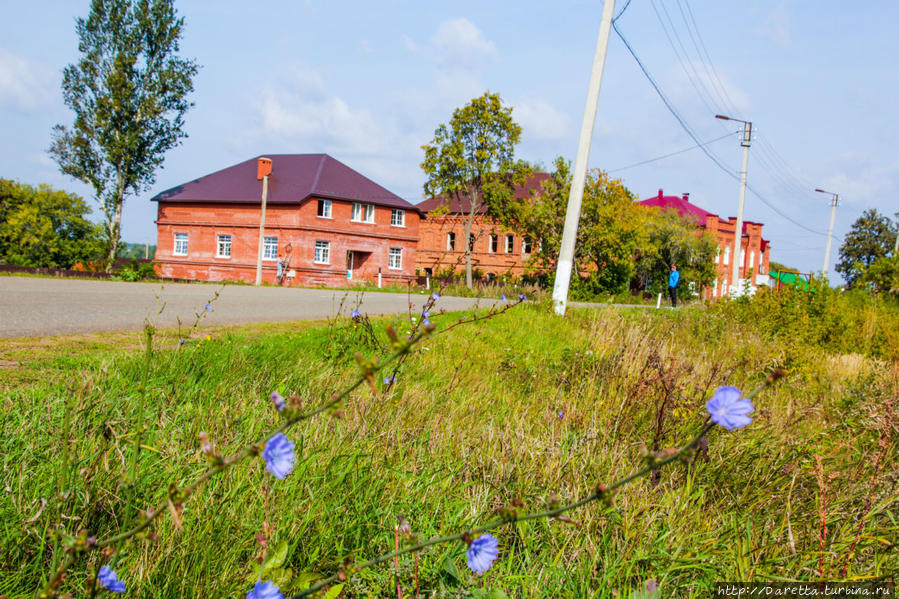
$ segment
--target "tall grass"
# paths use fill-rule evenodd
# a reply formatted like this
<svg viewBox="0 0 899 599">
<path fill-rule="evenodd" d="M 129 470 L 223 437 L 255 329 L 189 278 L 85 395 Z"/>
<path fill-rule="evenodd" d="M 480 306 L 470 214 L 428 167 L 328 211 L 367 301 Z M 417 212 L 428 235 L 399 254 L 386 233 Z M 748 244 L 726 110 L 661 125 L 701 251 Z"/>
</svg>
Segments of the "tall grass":
<svg viewBox="0 0 899 599">
<path fill-rule="evenodd" d="M 323 416 L 292 429 L 298 456 L 295 471 L 281 483 L 265 473 L 261 459 L 235 466 L 186 503 L 179 519 L 163 517 L 150 535 L 122 547 L 111 557 L 94 554 L 76 563 L 62 589 L 78 596 L 95 568 L 110 559 L 134 597 L 243 597 L 254 578 L 252 564 L 286 540 L 282 591 L 300 590 L 303 578 L 334 573 L 349 555 L 356 563 L 393 549 L 396 517 L 401 513 L 421 537 L 446 534 L 490 519 L 515 499 L 538 511 L 554 496 L 565 502 L 640 468 L 645 452 L 684 444 L 704 422 L 704 403 L 717 385 L 755 386 L 775 367 L 787 367 L 786 382 L 756 399 L 755 423 L 739 432 L 712 431 L 707 449 L 690 462 L 624 488 L 612 505 L 591 504 L 561 520 L 517 523 L 499 533 L 501 557 L 484 577 L 473 576 L 465 567 L 463 546 L 438 546 L 394 566 L 360 572 L 346 582 L 346 596 L 396 596 L 396 583 L 412 594 L 416 577 L 423 596 L 484 596 L 499 589 L 515 597 L 624 597 L 653 578 L 667 597 L 704 597 L 715 580 L 885 579 L 899 572 L 896 477 L 899 365 L 861 352 L 843 353 L 824 342 L 797 342 L 760 326 L 745 324 L 726 310 L 669 312 L 573 310 L 561 320 L 540 303 L 427 340 L 386 395 L 362 389 L 334 416 Z M 273 390 L 300 397 L 306 406 L 318 405 L 358 374 L 354 352 L 370 355 L 389 344 L 382 331 L 391 318 L 374 321 L 375 342 L 365 328 L 346 319 L 330 325 L 261 336 L 225 332 L 177 350 L 177 340 L 158 338 L 147 375 L 142 354 L 106 354 L 71 360 L 61 355 L 47 367 L 54 377 L 3 394 L 0 592 L 12 597 L 31 596 L 55 565 L 61 545 L 83 528 L 100 537 L 123 528 L 144 509 L 164 498 L 170 484 L 184 485 L 208 467 L 197 441 L 203 431 L 224 455 L 255 440 L 278 423 L 267 396 Z M 456 321 L 458 314 L 432 317 L 438 327 Z"/>
</svg>

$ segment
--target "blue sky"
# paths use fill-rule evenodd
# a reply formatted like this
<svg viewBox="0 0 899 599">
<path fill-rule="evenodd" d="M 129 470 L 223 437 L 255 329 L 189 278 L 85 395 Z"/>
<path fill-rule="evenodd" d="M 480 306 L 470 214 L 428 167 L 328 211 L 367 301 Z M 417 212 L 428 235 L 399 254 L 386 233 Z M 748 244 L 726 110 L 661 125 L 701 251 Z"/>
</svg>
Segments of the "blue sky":
<svg viewBox="0 0 899 599">
<path fill-rule="evenodd" d="M 123 239 L 134 242 L 155 241 L 155 205 L 148 200 L 159 191 L 260 154 L 326 152 L 414 203 L 422 199 L 421 147 L 458 106 L 487 90 L 500 93 L 523 128 L 519 157 L 549 166 L 558 154 L 573 160 L 602 7 L 602 1 L 430 2 L 271 1 L 260 5 L 224 0 L 185 0 L 176 4 L 186 23 L 181 52 L 201 65 L 185 126 L 190 138 L 169 153 L 152 189 L 125 202 Z M 840 193 L 830 270 L 843 236 L 866 207 L 891 215 L 899 209 L 899 153 L 895 150 L 899 129 L 893 109 L 899 85 L 896 75 L 898 3 L 883 0 L 851 5 L 834 1 L 633 0 L 617 24 L 660 87 L 699 139 L 711 141 L 739 128 L 713 118 L 716 111 L 753 121 L 756 132 L 749 159 L 749 185 L 789 219 L 776 213 L 755 194 L 748 194 L 744 218 L 765 223 L 764 236 L 772 241 L 772 259 L 810 271 L 822 268 L 830 206 L 828 197 L 812 192 L 816 186 Z M 736 134 L 706 146 L 728 167 L 725 173 L 697 148 L 634 168 L 621 168 L 695 145 L 664 105 L 622 43 L 612 34 L 589 165 L 609 170 L 640 197 L 689 192 L 694 203 L 726 217 L 736 213 L 741 148 Z M 45 183 L 92 197 L 90 188 L 61 174 L 46 154 L 53 124 L 72 122 L 58 89 L 63 67 L 77 59 L 76 17 L 87 15 L 89 0 L 35 1 L 4 6 L 0 35 L 0 176 L 32 184 Z"/>
</svg>

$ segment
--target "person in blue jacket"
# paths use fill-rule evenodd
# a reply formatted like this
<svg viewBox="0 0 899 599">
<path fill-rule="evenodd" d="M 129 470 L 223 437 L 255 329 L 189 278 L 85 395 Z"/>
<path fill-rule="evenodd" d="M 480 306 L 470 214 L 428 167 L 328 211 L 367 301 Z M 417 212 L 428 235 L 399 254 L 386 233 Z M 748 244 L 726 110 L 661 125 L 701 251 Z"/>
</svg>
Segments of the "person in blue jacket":
<svg viewBox="0 0 899 599">
<path fill-rule="evenodd" d="M 672 308 L 676 308 L 677 304 L 677 289 L 679 282 L 680 275 L 675 264 L 672 264 L 668 282 L 668 291 L 672 306 Z"/>
</svg>

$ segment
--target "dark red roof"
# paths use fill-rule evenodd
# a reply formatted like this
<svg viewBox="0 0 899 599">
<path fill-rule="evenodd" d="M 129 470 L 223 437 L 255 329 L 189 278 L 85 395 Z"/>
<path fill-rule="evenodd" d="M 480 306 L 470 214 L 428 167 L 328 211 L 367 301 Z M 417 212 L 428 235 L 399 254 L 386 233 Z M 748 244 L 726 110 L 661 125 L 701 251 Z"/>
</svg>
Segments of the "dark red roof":
<svg viewBox="0 0 899 599">
<path fill-rule="evenodd" d="M 689 202 L 689 194 L 686 193 L 681 196 L 667 196 L 663 195 L 663 190 L 659 189 L 658 195 L 640 202 L 641 205 L 660 208 L 664 210 L 669 209 L 675 209 L 683 218 L 690 218 L 700 225 L 705 225 L 707 216 L 718 216 Z"/>
<path fill-rule="evenodd" d="M 359 201 L 380 205 L 418 211 L 417 207 L 379 185 L 327 154 L 278 154 L 265 156 L 272 160 L 272 173 L 269 178 L 268 203 L 275 204 L 301 203 L 311 197 L 342 200 Z M 164 191 L 153 197 L 153 201 L 239 203 L 261 203 L 262 182 L 257 179 L 257 164 L 259 156 Z"/>
<path fill-rule="evenodd" d="M 446 205 L 450 214 L 468 214 L 471 209 L 470 199 L 461 193 L 459 198 L 453 195 L 442 194 L 419 203 L 417 207 L 421 212 L 426 213 Z M 516 187 L 513 192 L 513 198 L 520 199 L 529 197 L 531 193 L 541 191 L 544 182 L 551 178 L 550 173 L 536 172 L 527 178 L 524 184 Z M 486 213 L 486 206 L 482 205 L 478 213 Z"/>
</svg>

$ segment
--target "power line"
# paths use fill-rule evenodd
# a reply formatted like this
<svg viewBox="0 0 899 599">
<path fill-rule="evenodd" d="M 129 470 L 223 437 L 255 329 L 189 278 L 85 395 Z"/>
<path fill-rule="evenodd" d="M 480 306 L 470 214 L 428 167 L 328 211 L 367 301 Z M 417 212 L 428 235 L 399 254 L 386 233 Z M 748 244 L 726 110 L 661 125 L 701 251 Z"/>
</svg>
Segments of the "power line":
<svg viewBox="0 0 899 599">
<path fill-rule="evenodd" d="M 705 154 L 724 172 L 734 179 L 740 178 L 705 146 L 677 111 L 661 89 L 644 64 L 637 55 L 630 44 L 618 28 L 617 24 L 613 22 L 612 27 L 640 68 L 643 73 L 667 108 L 685 131 Z M 747 183 L 746 188 L 755 196 L 780 216 L 806 231 L 827 237 L 827 234 L 810 228 L 795 220 L 781 211 L 753 187 Z"/>
<path fill-rule="evenodd" d="M 734 131 L 708 141 L 693 145 L 689 147 L 676 151 L 654 158 L 635 163 L 630 165 L 609 170 L 606 172 L 615 172 L 625 170 L 650 163 L 654 162 L 684 153 L 702 146 L 706 146 L 710 144 L 732 136 L 740 131 Z"/>
</svg>

